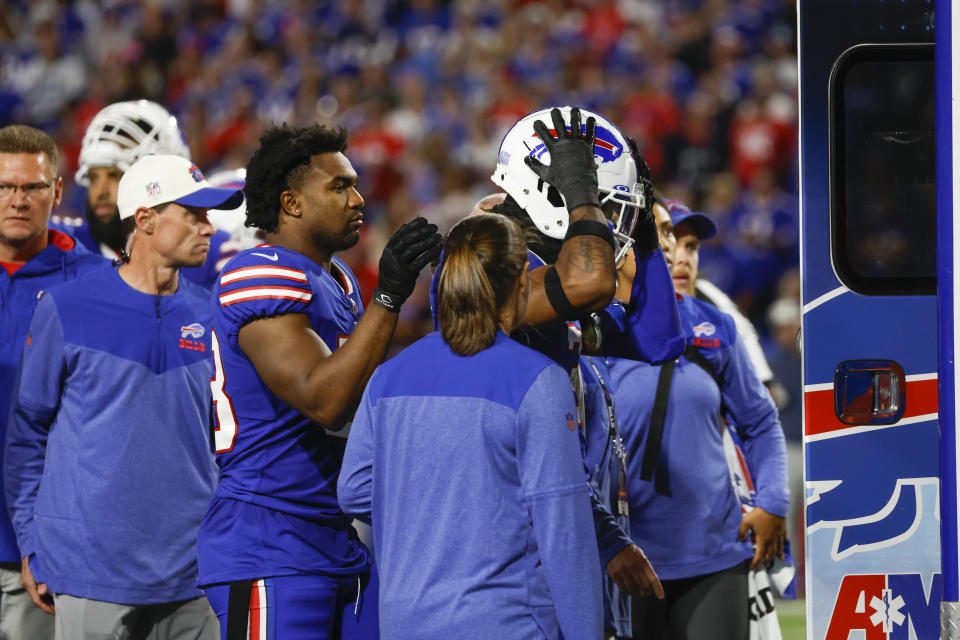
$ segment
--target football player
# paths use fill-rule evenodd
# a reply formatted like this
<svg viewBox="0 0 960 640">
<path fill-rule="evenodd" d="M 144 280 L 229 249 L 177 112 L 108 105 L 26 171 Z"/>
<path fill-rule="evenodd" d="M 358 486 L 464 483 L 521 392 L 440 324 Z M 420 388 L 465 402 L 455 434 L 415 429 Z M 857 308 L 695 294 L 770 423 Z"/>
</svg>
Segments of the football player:
<svg viewBox="0 0 960 640">
<path fill-rule="evenodd" d="M 435 226 L 418 217 L 402 226 L 387 243 L 380 260 L 379 279 L 370 308 L 364 311 L 354 273 L 334 254 L 358 243 L 364 200 L 357 189 L 357 174 L 346 155 L 346 131 L 318 126 L 297 129 L 285 126 L 268 129 L 248 164 L 246 177 L 247 223 L 264 231 L 266 243 L 240 253 L 225 266 L 216 285 L 212 340 L 215 374 L 211 382 L 216 418 L 214 438 L 221 480 L 199 534 L 200 583 L 220 620 L 223 639 L 280 637 L 286 639 L 377 638 L 377 580 L 371 556 L 337 503 L 336 486 L 350 421 L 368 379 L 386 354 L 402 303 L 412 292 L 420 270 L 439 256 L 441 239 Z"/>
<path fill-rule="evenodd" d="M 88 126 L 82 141 L 78 170 L 75 177 L 77 183 L 87 188 L 86 213 L 83 218 L 59 218 L 56 225 L 70 233 L 89 249 L 112 259 L 119 259 L 123 253 L 125 240 L 118 213 L 117 194 L 119 181 L 125 171 L 138 159 L 149 154 L 168 154 L 190 159 L 190 152 L 174 116 L 159 104 L 146 100 L 116 102 L 99 111 Z M 205 288 L 212 288 L 219 270 L 228 258 L 244 247 L 233 240 L 227 231 L 217 230 L 213 237 L 207 259 L 202 266 L 182 269 L 183 276 Z"/>
</svg>

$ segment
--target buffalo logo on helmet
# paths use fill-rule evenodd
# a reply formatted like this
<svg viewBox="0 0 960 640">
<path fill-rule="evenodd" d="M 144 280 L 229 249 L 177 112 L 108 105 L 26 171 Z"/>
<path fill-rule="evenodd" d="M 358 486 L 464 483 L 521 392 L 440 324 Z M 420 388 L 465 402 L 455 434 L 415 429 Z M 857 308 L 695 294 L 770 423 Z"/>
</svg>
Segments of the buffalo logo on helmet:
<svg viewBox="0 0 960 640">
<path fill-rule="evenodd" d="M 190 166 L 189 170 L 194 180 L 199 183 L 204 180 L 204 175 L 197 165 L 194 164 Z"/>
<path fill-rule="evenodd" d="M 594 156 L 599 159 L 601 164 L 614 161 L 620 157 L 624 151 L 623 145 L 617 140 L 617 136 L 608 129 L 597 124 L 595 132 Z M 531 150 L 529 155 L 539 159 L 547 152 L 546 146 L 542 142 Z M 586 129 L 586 125 L 584 123 L 581 127 L 581 132 L 585 133 Z M 552 135 L 556 136 L 556 129 L 548 129 Z M 534 132 L 533 137 L 538 137 Z"/>
</svg>

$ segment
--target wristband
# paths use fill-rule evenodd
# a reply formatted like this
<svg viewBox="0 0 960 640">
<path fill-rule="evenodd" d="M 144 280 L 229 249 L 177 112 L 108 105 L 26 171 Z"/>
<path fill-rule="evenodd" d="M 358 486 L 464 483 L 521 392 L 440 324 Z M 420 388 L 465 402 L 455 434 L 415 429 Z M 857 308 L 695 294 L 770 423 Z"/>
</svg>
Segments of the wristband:
<svg viewBox="0 0 960 640">
<path fill-rule="evenodd" d="M 606 223 L 593 220 L 580 219 L 570 224 L 564 238 L 565 242 L 576 236 L 588 235 L 598 237 L 607 241 L 615 253 L 618 249 L 612 232 Z"/>
<path fill-rule="evenodd" d="M 579 316 L 579 312 L 570 302 L 563 290 L 560 278 L 554 265 L 550 265 L 545 272 L 544 277 L 544 282 L 545 292 L 549 302 L 560 318 L 564 320 L 574 320 Z"/>
<path fill-rule="evenodd" d="M 404 300 L 398 295 L 384 292 L 379 288 L 374 288 L 372 296 L 372 301 L 392 312 L 398 312 Z"/>
</svg>

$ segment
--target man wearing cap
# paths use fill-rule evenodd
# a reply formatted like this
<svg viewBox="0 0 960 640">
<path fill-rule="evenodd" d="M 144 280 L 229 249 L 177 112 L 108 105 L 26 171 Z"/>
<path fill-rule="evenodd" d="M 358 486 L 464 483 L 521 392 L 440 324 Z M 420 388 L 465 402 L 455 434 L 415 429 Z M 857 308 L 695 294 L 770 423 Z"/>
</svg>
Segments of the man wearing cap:
<svg viewBox="0 0 960 640">
<path fill-rule="evenodd" d="M 761 346 L 758 334 L 754 326 L 725 292 L 708 280 L 699 277 L 699 243 L 717 236 L 718 228 L 714 221 L 705 213 L 693 212 L 679 200 L 669 199 L 662 202 L 673 223 L 677 246 L 672 274 L 676 290 L 680 293 L 696 297 L 709 303 L 733 317 L 739 335 L 760 380 L 769 387 L 775 383 L 774 376 Z"/>
<path fill-rule="evenodd" d="M 160 155 L 141 158 L 124 174 L 119 186 L 119 212 L 129 236 L 127 261 L 46 291 L 39 301 L 29 331 L 14 392 L 4 465 L 7 499 L 22 555 L 22 580 L 38 606 L 56 615 L 57 639 L 127 637 L 214 639 L 220 635 L 216 619 L 197 587 L 196 532 L 215 488 L 216 469 L 209 445 L 210 294 L 179 276 L 179 269 L 204 263 L 213 229 L 206 217 L 208 208 L 235 208 L 244 196 L 236 190 L 212 188 L 193 164 L 181 157 Z M 52 605 L 39 597 L 45 592 L 54 593 Z"/>
<path fill-rule="evenodd" d="M 703 214 L 677 215 L 680 226 L 675 239 L 666 201 L 653 207 L 662 247 L 672 269 L 687 345 L 680 358 L 658 365 L 617 358 L 606 359 L 616 399 L 619 428 L 627 450 L 635 453 L 627 458 L 626 475 L 631 537 L 646 553 L 661 579 L 666 599 L 635 595 L 631 603 L 634 639 L 666 636 L 743 640 L 748 637 L 747 571 L 782 556 L 788 503 L 785 445 L 775 406 L 756 375 L 730 316 L 681 290 L 695 276 L 698 258 L 698 234 L 716 233 L 716 226 Z M 729 415 L 742 442 L 756 489 L 753 509 L 744 515 L 731 485 L 724 445 L 723 419 Z M 678 241 L 689 236 L 694 240 L 681 248 Z M 746 538 L 755 538 L 755 549 Z M 633 274 L 622 274 L 629 282 Z"/>
</svg>

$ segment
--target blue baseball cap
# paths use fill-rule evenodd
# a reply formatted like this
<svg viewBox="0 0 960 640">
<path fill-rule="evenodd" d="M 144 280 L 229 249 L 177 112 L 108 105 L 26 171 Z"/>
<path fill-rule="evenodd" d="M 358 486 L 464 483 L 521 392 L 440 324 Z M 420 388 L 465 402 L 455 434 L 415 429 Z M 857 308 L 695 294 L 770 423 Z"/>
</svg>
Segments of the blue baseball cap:
<svg viewBox="0 0 960 640">
<path fill-rule="evenodd" d="M 706 240 L 715 236 L 718 231 L 718 227 L 711 217 L 704 213 L 697 212 L 693 212 L 684 204 L 678 200 L 670 199 L 665 199 L 664 203 L 674 226 L 675 227 L 681 224 L 685 224 L 691 227 L 695 235 L 701 240 Z"/>
</svg>

